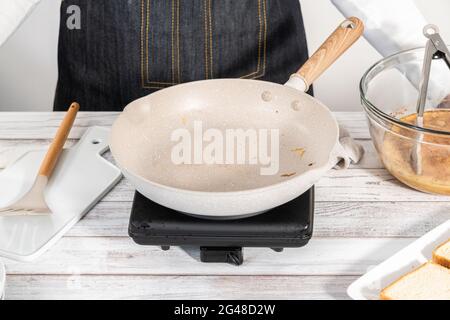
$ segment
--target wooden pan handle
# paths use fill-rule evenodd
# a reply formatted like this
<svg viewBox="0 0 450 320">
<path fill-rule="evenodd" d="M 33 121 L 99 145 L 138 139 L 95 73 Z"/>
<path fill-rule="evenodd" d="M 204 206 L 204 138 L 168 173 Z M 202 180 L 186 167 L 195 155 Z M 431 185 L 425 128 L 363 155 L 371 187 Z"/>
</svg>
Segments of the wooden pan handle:
<svg viewBox="0 0 450 320">
<path fill-rule="evenodd" d="M 362 21 L 355 17 L 351 17 L 343 22 L 299 70 L 294 76 L 300 76 L 305 83 L 307 88 L 329 67 L 348 49 L 360 38 L 364 31 L 364 25 Z"/>
<path fill-rule="evenodd" d="M 77 114 L 80 108 L 79 104 L 74 102 L 69 108 L 63 120 L 62 121 L 53 141 L 50 146 L 42 163 L 39 171 L 39 175 L 48 177 L 49 178 L 53 171 L 59 158 L 74 122 Z"/>
</svg>

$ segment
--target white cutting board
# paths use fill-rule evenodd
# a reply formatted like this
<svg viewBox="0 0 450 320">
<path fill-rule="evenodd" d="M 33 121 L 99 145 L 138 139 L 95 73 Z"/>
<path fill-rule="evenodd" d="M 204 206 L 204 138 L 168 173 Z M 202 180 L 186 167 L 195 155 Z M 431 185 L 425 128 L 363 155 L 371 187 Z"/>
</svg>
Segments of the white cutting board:
<svg viewBox="0 0 450 320">
<path fill-rule="evenodd" d="M 6 216 L 0 217 L 0 256 L 20 261 L 32 261 L 46 251 L 89 211 L 121 178 L 120 170 L 101 156 L 109 147 L 109 129 L 98 127 L 91 127 L 74 147 L 64 150 L 46 189 L 45 195 L 47 203 L 52 212 L 50 216 Z M 10 188 L 0 190 L 0 208 L 12 200 L 7 198 L 13 196 L 32 183 L 37 173 L 46 150 L 28 151 L 9 167 L 0 173 L 0 181 L 9 181 Z"/>
</svg>

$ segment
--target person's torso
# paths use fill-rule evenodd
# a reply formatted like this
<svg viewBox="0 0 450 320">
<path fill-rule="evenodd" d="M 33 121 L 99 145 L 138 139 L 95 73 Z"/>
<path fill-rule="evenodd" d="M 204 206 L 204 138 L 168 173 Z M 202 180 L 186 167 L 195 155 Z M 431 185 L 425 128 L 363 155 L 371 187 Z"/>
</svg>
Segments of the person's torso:
<svg viewBox="0 0 450 320">
<path fill-rule="evenodd" d="M 132 100 L 170 86 L 191 81 L 218 78 L 233 78 L 256 79 L 283 83 L 308 57 L 299 0 L 122 0 L 118 1 L 104 0 L 66 0 L 62 2 L 59 47 L 59 76 L 54 110 L 64 110 L 71 101 L 79 101 L 83 110 L 120 110 Z"/>
</svg>

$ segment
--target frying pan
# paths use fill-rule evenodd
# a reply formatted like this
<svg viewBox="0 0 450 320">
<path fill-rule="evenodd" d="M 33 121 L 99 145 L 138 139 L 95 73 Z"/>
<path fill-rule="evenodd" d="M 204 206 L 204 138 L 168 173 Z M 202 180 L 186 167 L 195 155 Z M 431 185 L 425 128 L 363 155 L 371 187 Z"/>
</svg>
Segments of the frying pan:
<svg viewBox="0 0 450 320">
<path fill-rule="evenodd" d="M 233 219 L 261 213 L 283 204 L 299 196 L 310 188 L 345 155 L 344 148 L 340 145 L 338 124 L 327 107 L 319 101 L 305 93 L 311 83 L 360 37 L 364 28 L 362 22 L 356 18 L 350 18 L 342 23 L 317 51 L 285 85 L 256 80 L 236 79 L 222 79 L 191 82 L 164 89 L 130 103 L 113 124 L 110 142 L 111 152 L 125 176 L 138 191 L 149 199 L 166 207 L 188 214 L 211 219 Z M 276 150 L 277 140 L 279 152 L 262 153 L 270 156 L 270 161 L 257 161 L 257 165 L 250 162 L 250 157 L 244 162 L 236 161 L 239 142 L 229 144 L 227 130 L 239 130 L 257 134 L 261 141 L 267 141 L 266 150 Z M 208 145 L 213 141 L 223 141 L 223 150 L 231 152 L 230 162 L 226 162 L 218 147 L 211 162 L 202 161 Z M 174 149 L 184 139 L 174 140 L 174 132 L 180 133 L 180 137 L 189 133 L 183 145 L 192 148 L 178 153 L 191 161 L 174 161 Z M 250 155 L 251 144 L 243 146 Z M 272 172 L 263 174 L 263 167 Z M 249 135 L 247 142 L 254 136 Z M 205 133 L 209 131 L 209 139 Z"/>
</svg>

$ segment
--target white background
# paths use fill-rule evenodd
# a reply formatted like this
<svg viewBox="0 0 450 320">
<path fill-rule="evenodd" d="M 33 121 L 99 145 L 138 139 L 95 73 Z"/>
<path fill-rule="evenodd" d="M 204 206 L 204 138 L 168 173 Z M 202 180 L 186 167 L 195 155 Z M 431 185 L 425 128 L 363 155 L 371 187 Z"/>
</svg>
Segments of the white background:
<svg viewBox="0 0 450 320">
<path fill-rule="evenodd" d="M 43 0 L 33 13 L 7 43 L 0 50 L 0 110 L 31 110 L 51 110 L 57 75 L 57 43 L 59 20 L 59 8 L 60 0 Z M 335 111 L 360 111 L 358 85 L 360 78 L 366 69 L 380 58 L 365 40 L 361 40 L 319 80 L 315 84 L 316 96 Z M 343 18 L 329 0 L 301 0 L 310 50 L 314 51 Z M 444 38 L 450 45 L 450 24 L 449 20 L 450 0 L 415 0 L 429 22 L 439 25 Z"/>
</svg>

